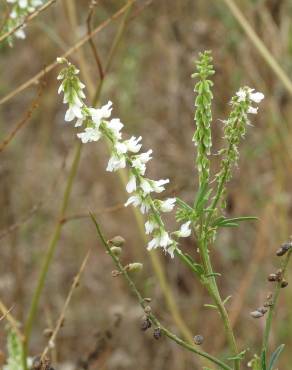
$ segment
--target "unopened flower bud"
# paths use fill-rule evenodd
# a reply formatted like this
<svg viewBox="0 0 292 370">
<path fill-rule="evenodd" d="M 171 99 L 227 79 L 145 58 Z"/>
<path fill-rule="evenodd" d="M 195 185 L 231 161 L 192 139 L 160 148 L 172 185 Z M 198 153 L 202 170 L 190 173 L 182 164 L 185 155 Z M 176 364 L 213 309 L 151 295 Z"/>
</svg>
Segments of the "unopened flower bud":
<svg viewBox="0 0 292 370">
<path fill-rule="evenodd" d="M 254 318 L 260 318 L 264 316 L 265 315 L 261 312 L 257 310 L 250 312 L 250 315 Z"/>
<path fill-rule="evenodd" d="M 125 239 L 123 237 L 119 236 L 115 236 L 115 237 L 109 240 L 108 243 L 111 245 L 118 247 L 122 247 L 124 245 L 125 241 Z"/>
<path fill-rule="evenodd" d="M 119 257 L 121 255 L 122 251 L 122 249 L 120 247 L 114 246 L 110 248 L 111 253 L 116 257 Z"/>
<path fill-rule="evenodd" d="M 112 277 L 116 277 L 122 274 L 121 273 L 121 272 L 117 270 L 113 270 L 111 274 L 112 274 Z"/>
<path fill-rule="evenodd" d="M 49 338 L 50 338 L 53 333 L 53 330 L 49 328 L 45 328 L 47 329 L 44 329 L 43 334 L 44 337 Z"/>
<path fill-rule="evenodd" d="M 276 251 L 278 252 L 276 252 L 277 256 L 282 256 L 286 254 L 289 250 L 290 248 L 291 250 L 292 244 L 290 243 L 286 243 L 282 244 L 280 248 Z"/>
<path fill-rule="evenodd" d="M 151 312 L 151 307 L 150 306 L 146 306 L 144 309 L 144 311 L 148 316 Z"/>
<path fill-rule="evenodd" d="M 143 264 L 142 263 L 134 262 L 136 263 L 131 263 L 128 265 L 127 266 L 127 270 L 130 272 L 137 272 L 142 270 L 143 266 Z"/>
</svg>

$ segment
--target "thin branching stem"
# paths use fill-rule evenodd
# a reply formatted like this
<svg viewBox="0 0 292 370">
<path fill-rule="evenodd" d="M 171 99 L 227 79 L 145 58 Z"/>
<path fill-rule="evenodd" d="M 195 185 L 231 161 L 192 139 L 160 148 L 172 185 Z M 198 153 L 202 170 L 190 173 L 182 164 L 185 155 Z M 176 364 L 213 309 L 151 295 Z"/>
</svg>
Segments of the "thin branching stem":
<svg viewBox="0 0 292 370">
<path fill-rule="evenodd" d="M 266 320 L 264 333 L 263 338 L 262 351 L 262 355 L 265 359 L 265 363 L 266 361 L 266 357 L 268 349 L 270 335 L 272 322 L 277 304 L 278 302 L 281 289 L 281 281 L 280 281 L 276 283 L 275 291 L 274 292 L 272 301 L 268 311 Z M 284 276 L 286 272 L 287 268 L 292 252 L 292 250 L 289 250 L 282 263 L 281 268 L 281 275 Z"/>
<path fill-rule="evenodd" d="M 207 359 L 214 364 L 218 365 L 221 369 L 228 370 L 232 370 L 232 368 L 220 360 L 206 352 L 199 350 L 194 346 L 186 342 L 175 335 L 162 325 L 153 313 L 149 313 L 148 317 L 151 321 L 155 327 L 159 328 L 162 333 L 169 338 L 184 348 L 198 355 Z M 141 307 L 144 310 L 146 306 L 146 303 L 131 277 L 130 277 L 128 273 L 119 260 L 114 254 L 111 250 L 109 245 L 106 240 L 102 232 L 100 227 L 92 213 L 90 214 L 93 221 L 95 225 L 97 233 L 102 244 L 112 259 L 115 265 L 118 270 L 124 277 L 130 288 L 137 298 Z"/>
</svg>

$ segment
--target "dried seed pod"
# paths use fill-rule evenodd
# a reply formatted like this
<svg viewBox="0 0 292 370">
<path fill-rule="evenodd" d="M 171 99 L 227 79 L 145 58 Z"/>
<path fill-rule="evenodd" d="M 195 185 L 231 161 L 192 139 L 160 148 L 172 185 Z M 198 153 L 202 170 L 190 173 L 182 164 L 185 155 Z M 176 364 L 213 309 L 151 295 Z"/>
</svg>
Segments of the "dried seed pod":
<svg viewBox="0 0 292 370">
<path fill-rule="evenodd" d="M 278 249 L 276 253 L 278 257 L 279 256 L 282 256 L 286 254 L 292 246 L 292 243 L 290 242 L 286 243 L 285 243 L 281 245 L 279 249 Z"/>
<path fill-rule="evenodd" d="M 267 312 L 267 308 L 265 307 L 261 307 L 257 308 L 257 311 L 263 314 L 263 315 Z"/>
<path fill-rule="evenodd" d="M 273 298 L 273 294 L 274 293 L 270 292 L 268 293 L 266 298 L 268 299 L 266 300 L 269 300 Z"/>
<path fill-rule="evenodd" d="M 282 280 L 281 284 L 281 288 L 284 288 L 288 286 L 288 282 L 286 280 Z"/>
<path fill-rule="evenodd" d="M 157 340 L 158 340 L 160 339 L 162 335 L 161 330 L 160 328 L 155 328 L 153 333 L 153 337 Z"/>
<path fill-rule="evenodd" d="M 108 241 L 109 244 L 113 246 L 120 247 L 122 247 L 125 243 L 125 239 L 123 237 L 119 236 L 116 236 L 114 237 Z"/>
<path fill-rule="evenodd" d="M 276 273 L 277 281 L 280 282 L 283 278 L 283 271 L 280 269 L 278 269 Z"/>
<path fill-rule="evenodd" d="M 194 338 L 194 343 L 197 345 L 201 345 L 203 343 L 204 339 L 205 338 L 201 335 L 196 335 Z"/>
<path fill-rule="evenodd" d="M 254 318 L 260 318 L 264 316 L 265 315 L 261 312 L 257 310 L 250 312 L 250 315 Z"/>
<path fill-rule="evenodd" d="M 145 318 L 141 323 L 141 329 L 142 331 L 146 331 L 148 329 L 152 326 L 151 321 L 150 322 L 149 318 Z"/>
<path fill-rule="evenodd" d="M 143 300 L 148 303 L 149 303 L 153 300 L 150 298 L 144 298 Z"/>
<path fill-rule="evenodd" d="M 150 306 L 149 305 L 144 308 L 144 311 L 148 316 L 151 312 L 152 311 Z"/>
<path fill-rule="evenodd" d="M 268 281 L 273 282 L 277 281 L 277 275 L 275 273 L 271 273 L 270 275 L 269 273 L 268 280 Z"/>
</svg>

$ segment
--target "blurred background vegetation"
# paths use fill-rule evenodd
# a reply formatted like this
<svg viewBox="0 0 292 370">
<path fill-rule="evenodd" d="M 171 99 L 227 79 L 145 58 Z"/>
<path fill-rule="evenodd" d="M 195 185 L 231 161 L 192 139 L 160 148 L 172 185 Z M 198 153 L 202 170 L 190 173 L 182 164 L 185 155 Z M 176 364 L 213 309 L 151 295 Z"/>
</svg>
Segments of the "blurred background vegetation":
<svg viewBox="0 0 292 370">
<path fill-rule="evenodd" d="M 228 308 L 241 346 L 249 345 L 248 359 L 260 347 L 264 321 L 251 319 L 249 312 L 261 305 L 271 288 L 265 277 L 278 266 L 274 251 L 291 233 L 292 206 L 291 175 L 292 162 L 291 94 L 271 69 L 242 29 L 223 0 L 156 0 L 151 2 L 137 1 L 128 17 L 127 25 L 104 80 L 99 103 L 114 102 L 114 116 L 120 117 L 128 134 L 143 135 L 144 147 L 154 149 L 154 158 L 149 169 L 152 178 L 170 178 L 169 195 L 179 194 L 186 201 L 192 201 L 197 184 L 197 175 L 194 165 L 194 148 L 191 140 L 194 130 L 194 82 L 190 77 L 194 70 L 194 61 L 199 51 L 212 49 L 215 63 L 213 118 L 214 155 L 221 144 L 222 120 L 228 115 L 230 97 L 241 85 L 249 85 L 264 93 L 266 97 L 241 148 L 240 168 L 229 185 L 228 216 L 255 215 L 260 221 L 242 224 L 236 231 L 226 229 L 220 232 L 218 241 L 212 249 L 216 270 L 223 274 L 219 281 L 225 296 L 232 295 Z M 93 252 L 71 303 L 53 353 L 56 369 L 125 369 L 180 370 L 200 368 L 195 358 L 164 338 L 156 342 L 150 332 L 142 333 L 140 329 L 141 311 L 122 279 L 111 277 L 112 263 L 98 242 L 87 210 L 95 212 L 108 237 L 122 235 L 127 241 L 123 257 L 124 262 L 143 261 L 145 269 L 135 278 L 144 295 L 152 297 L 152 309 L 166 325 L 179 334 L 181 330 L 170 308 L 138 228 L 131 209 L 123 207 L 126 195 L 116 175 L 105 171 L 108 156 L 107 145 L 93 143 L 84 147 L 54 259 L 50 269 L 34 328 L 30 353 L 36 356 L 48 343 L 43 330 L 54 327 L 76 273 L 88 248 L 93 246 Z M 41 83 L 33 85 L 0 104 L 1 142 L 25 119 L 25 123 L 1 153 L 0 232 L 0 298 L 20 322 L 25 318 L 40 269 L 41 262 L 57 218 L 77 139 L 73 127 L 64 123 L 65 106 L 57 95 L 57 67 L 44 76 Z M 2 43 L 0 50 L 0 93 L 2 99 L 61 55 L 87 32 L 86 21 L 89 11 L 90 0 L 60 0 L 26 26 L 27 38 L 23 41 L 15 40 L 12 48 Z M 191 335 L 201 334 L 205 337 L 204 348 L 212 353 L 225 353 L 226 347 L 222 326 L 217 313 L 202 306 L 210 302 L 206 293 L 180 262 L 158 253 L 159 261 L 166 275 L 182 319 Z M 243 14 L 269 50 L 290 77 L 292 72 L 292 0 L 237 0 Z M 292 292 L 290 286 L 283 291 L 274 324 L 271 348 L 283 343 L 292 346 Z M 81 69 L 81 77 L 90 89 L 88 98 L 99 82 L 100 76 L 90 45 L 86 44 L 68 58 Z M 93 38 L 101 63 L 105 64 L 113 40 L 121 22 L 121 18 L 113 21 Z M 126 3 L 116 0 L 98 1 L 93 10 L 92 23 L 93 29 Z M 279 369 L 290 370 L 291 355 L 287 349 L 282 356 Z M 196 240 L 184 240 L 183 249 L 196 256 Z M 5 324 L 3 320 L 0 324 L 0 349 L 5 354 Z M 1 15 L 6 10 L 2 0 Z M 175 220 L 168 219 L 170 227 Z"/>
</svg>

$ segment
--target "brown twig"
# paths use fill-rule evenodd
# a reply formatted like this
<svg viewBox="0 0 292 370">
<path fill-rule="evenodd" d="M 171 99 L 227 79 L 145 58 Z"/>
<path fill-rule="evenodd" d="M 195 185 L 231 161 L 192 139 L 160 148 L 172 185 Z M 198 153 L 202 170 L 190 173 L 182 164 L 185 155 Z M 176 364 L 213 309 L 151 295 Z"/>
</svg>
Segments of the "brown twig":
<svg viewBox="0 0 292 370">
<path fill-rule="evenodd" d="M 21 340 L 24 338 L 22 337 L 24 337 L 19 328 L 19 325 L 16 319 L 12 316 L 10 312 L 12 311 L 14 306 L 13 306 L 9 309 L 7 309 L 3 302 L 0 299 L 0 312 L 1 312 L 3 316 L 0 319 L 0 321 L 5 318 L 9 323 L 10 325 Z"/>
<path fill-rule="evenodd" d="M 29 109 L 27 111 L 24 116 L 18 123 L 15 127 L 0 144 L 0 153 L 2 152 L 13 139 L 20 129 L 25 126 L 26 122 L 27 124 L 31 118 L 34 111 L 38 108 L 39 104 L 43 91 L 43 84 L 41 84 L 38 93 L 36 97 L 32 102 Z"/>
<path fill-rule="evenodd" d="M 45 358 L 50 349 L 54 344 L 59 331 L 64 321 L 65 315 L 69 305 L 74 292 L 80 281 L 80 279 L 85 268 L 89 257 L 91 252 L 91 249 L 89 249 L 82 263 L 78 272 L 74 278 L 70 289 L 62 309 L 55 328 L 51 336 L 47 345 L 42 353 L 41 358 L 42 362 Z"/>
<path fill-rule="evenodd" d="M 61 57 L 66 58 L 75 52 L 86 43 L 89 39 L 109 25 L 113 21 L 118 18 L 127 11 L 127 10 L 132 3 L 128 3 L 121 8 L 115 13 L 104 21 L 98 26 L 88 35 L 83 36 L 79 41 L 65 52 Z M 8 94 L 0 100 L 0 105 L 8 101 L 20 93 L 27 88 L 36 83 L 44 76 L 58 65 L 57 61 L 55 61 L 44 68 L 34 76 L 22 84 L 10 93 Z"/>
<path fill-rule="evenodd" d="M 117 205 L 105 208 L 95 211 L 95 214 L 99 214 L 110 213 L 116 212 L 125 208 L 124 203 L 120 204 L 117 204 Z M 85 218 L 90 218 L 88 212 L 83 212 L 85 213 L 80 213 L 74 214 L 70 216 L 67 216 L 62 219 L 62 223 L 65 223 L 69 221 L 74 220 Z M 1 237 L 1 233 L 0 235 Z"/>
<path fill-rule="evenodd" d="M 50 0 L 42 6 L 38 8 L 33 12 L 28 15 L 21 23 L 9 31 L 8 31 L 1 36 L 0 37 L 0 42 L 1 42 L 17 31 L 19 29 L 36 17 L 42 12 L 44 11 L 57 1 L 58 0 Z"/>
<path fill-rule="evenodd" d="M 96 47 L 93 41 L 92 37 L 90 37 L 88 41 L 90 45 L 95 61 L 96 62 L 100 78 L 100 80 L 103 80 L 104 76 L 104 73 L 101 61 Z M 94 12 L 94 8 L 97 6 L 97 2 L 94 0 L 92 0 L 90 5 L 90 9 L 88 15 L 86 23 L 87 23 L 87 35 L 90 35 L 92 32 L 92 17 Z"/>
</svg>

